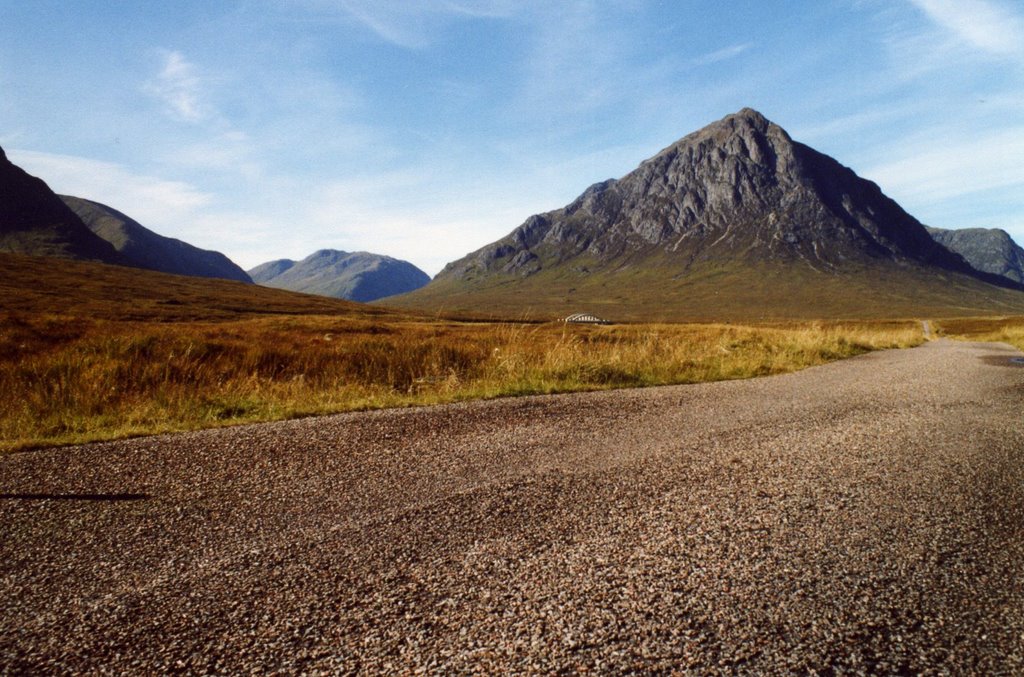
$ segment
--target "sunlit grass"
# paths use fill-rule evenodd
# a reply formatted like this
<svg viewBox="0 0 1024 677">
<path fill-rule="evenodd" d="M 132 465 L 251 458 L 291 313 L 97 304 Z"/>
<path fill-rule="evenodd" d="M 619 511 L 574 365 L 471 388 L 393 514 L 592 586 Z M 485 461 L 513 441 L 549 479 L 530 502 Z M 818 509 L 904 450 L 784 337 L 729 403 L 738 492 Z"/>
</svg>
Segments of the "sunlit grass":
<svg viewBox="0 0 1024 677">
<path fill-rule="evenodd" d="M 937 325 L 940 331 L 945 335 L 950 337 L 975 341 L 1008 343 L 1024 351 L 1024 317 L 1018 316 L 1006 317 L 951 319 L 940 321 Z"/>
<path fill-rule="evenodd" d="M 787 372 L 876 349 L 914 345 L 922 340 L 918 322 L 814 323 L 772 327 L 713 325 L 650 325 L 580 326 L 559 324 L 477 323 L 360 317 L 288 316 L 213 322 L 129 322 L 8 312 L 0 315 L 0 396 L 6 404 L 0 417 L 0 451 L 372 408 L 429 404 L 479 398 L 719 380 Z"/>
</svg>

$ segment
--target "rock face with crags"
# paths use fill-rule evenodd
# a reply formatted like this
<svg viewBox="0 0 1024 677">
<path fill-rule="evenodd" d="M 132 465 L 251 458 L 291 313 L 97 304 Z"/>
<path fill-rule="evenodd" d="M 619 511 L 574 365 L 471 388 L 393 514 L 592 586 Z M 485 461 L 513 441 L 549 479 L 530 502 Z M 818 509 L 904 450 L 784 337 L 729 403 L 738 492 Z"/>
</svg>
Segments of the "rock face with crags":
<svg viewBox="0 0 1024 677">
<path fill-rule="evenodd" d="M 717 259 L 800 261 L 822 270 L 834 270 L 853 260 L 887 259 L 916 261 L 955 270 L 968 270 L 963 261 L 935 244 L 923 227 L 877 187 L 829 157 L 792 140 L 785 131 L 754 110 L 744 109 L 676 142 L 621 179 L 596 183 L 565 208 L 533 216 L 503 239 L 448 265 L 439 277 L 474 278 L 501 271 L 525 276 L 581 258 L 596 264 L 612 265 L 660 254 L 671 256 L 681 271 L 698 262 Z"/>
<path fill-rule="evenodd" d="M 952 230 L 928 227 L 928 231 L 933 238 L 948 249 L 960 255 L 976 269 L 1005 277 L 1019 283 L 1024 282 L 1024 249 L 1017 244 L 1006 231 L 1000 229 L 970 228 Z"/>
<path fill-rule="evenodd" d="M 872 183 L 830 157 L 792 139 L 785 130 L 748 107 L 678 140 L 623 177 L 593 184 L 568 206 L 531 216 L 508 235 L 449 264 L 424 288 L 388 303 L 423 310 L 446 310 L 486 316 L 560 316 L 585 309 L 611 318 L 685 320 L 907 316 L 1018 307 L 1023 296 L 1018 282 L 973 269 L 961 256 L 936 243 L 921 224 Z"/>
</svg>

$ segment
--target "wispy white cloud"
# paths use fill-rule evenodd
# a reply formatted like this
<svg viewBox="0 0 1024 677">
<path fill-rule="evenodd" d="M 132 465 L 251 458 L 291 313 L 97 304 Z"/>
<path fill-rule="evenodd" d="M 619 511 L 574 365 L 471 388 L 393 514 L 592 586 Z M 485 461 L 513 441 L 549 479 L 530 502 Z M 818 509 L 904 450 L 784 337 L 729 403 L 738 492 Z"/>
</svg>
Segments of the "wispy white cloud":
<svg viewBox="0 0 1024 677">
<path fill-rule="evenodd" d="M 309 199 L 299 213 L 303 228 L 292 236 L 288 251 L 301 258 L 318 248 L 328 247 L 349 250 L 370 250 L 409 260 L 430 274 L 436 273 L 447 263 L 508 233 L 527 217 L 515 196 L 524 191 L 524 186 L 510 182 L 484 180 L 480 183 L 464 179 L 460 182 L 462 199 L 437 201 L 433 196 L 451 179 L 446 168 L 423 166 L 387 172 L 370 173 L 312 187 Z"/>
<path fill-rule="evenodd" d="M 184 142 L 175 146 L 161 158 L 164 162 L 191 170 L 203 171 L 208 170 L 230 174 L 240 179 L 255 180 L 262 174 L 263 168 L 258 159 L 256 150 L 252 141 L 245 133 L 235 130 L 216 134 L 198 141 Z"/>
<path fill-rule="evenodd" d="M 1008 7 L 989 0 L 909 0 L 932 20 L 957 36 L 960 40 L 988 53 L 1005 56 L 1024 56 L 1024 19 Z"/>
<path fill-rule="evenodd" d="M 246 211 L 214 210 L 198 212 L 189 222 L 190 231 L 205 234 L 199 239 L 183 234 L 177 235 L 194 245 L 202 241 L 201 246 L 222 252 L 246 271 L 269 260 L 296 256 L 290 247 L 294 244 L 291 234 L 282 232 L 280 215 L 271 215 L 255 210 Z M 312 247 L 307 254 L 322 247 Z M 305 247 L 295 250 L 305 251 Z"/>
<path fill-rule="evenodd" d="M 510 17 L 517 9 L 517 4 L 508 0 L 480 0 L 473 2 L 450 0 L 421 0 L 417 2 L 408 2 L 404 0 L 312 0 L 315 5 L 326 8 L 337 8 L 387 42 L 400 47 L 412 49 L 422 48 L 430 43 L 433 33 L 439 26 L 452 19 L 496 19 Z"/>
<path fill-rule="evenodd" d="M 33 175 L 43 178 L 54 192 L 97 201 L 124 213 L 146 227 L 162 235 L 181 239 L 198 247 L 220 251 L 236 262 L 243 263 L 239 256 L 248 256 L 249 267 L 274 257 L 272 252 L 279 251 L 289 234 L 281 226 L 288 223 L 290 205 L 281 198 L 290 192 L 273 181 L 260 186 L 271 195 L 265 196 L 260 192 L 246 197 L 242 204 L 223 204 L 222 197 L 188 183 L 137 173 L 123 165 L 88 158 L 15 149 L 7 153 L 12 161 Z M 267 203 L 275 203 L 279 210 L 273 213 Z"/>
<path fill-rule="evenodd" d="M 728 60 L 739 56 L 753 47 L 753 43 L 748 42 L 727 47 L 699 56 L 691 60 L 689 64 L 693 66 L 704 66 Z"/>
<path fill-rule="evenodd" d="M 1024 165 L 1019 161 L 1024 155 L 1024 127 L 1018 126 L 997 131 L 982 137 L 954 143 L 937 144 L 934 139 L 923 138 L 910 147 L 892 149 L 898 159 L 868 168 L 864 173 L 866 177 L 878 183 L 883 190 L 901 202 L 920 204 L 951 200 L 994 189 L 1017 188 L 1024 190 Z"/>
<path fill-rule="evenodd" d="M 528 116 L 538 116 L 546 120 L 572 120 L 574 116 L 587 113 L 629 97 L 629 92 L 637 84 L 623 73 L 630 63 L 626 55 L 631 46 L 626 36 L 602 23 L 602 13 L 590 3 L 580 2 L 553 3 L 536 16 L 531 26 L 529 52 L 523 62 L 521 89 L 516 96 L 516 112 Z"/>
<path fill-rule="evenodd" d="M 6 148 L 14 144 L 20 139 L 24 137 L 24 132 L 20 131 L 17 131 L 0 134 L 0 147 Z"/>
<path fill-rule="evenodd" d="M 478 0 L 462 1 L 448 0 L 440 3 L 439 8 L 447 12 L 478 18 L 506 18 L 514 14 L 523 3 L 515 0 Z"/>
<path fill-rule="evenodd" d="M 194 65 L 187 60 L 180 51 L 161 51 L 161 68 L 157 75 L 144 84 L 143 90 L 163 103 L 171 115 L 179 120 L 194 123 L 204 120 L 211 114 L 210 107 L 201 99 L 201 80 Z"/>
<path fill-rule="evenodd" d="M 375 3 L 366 3 L 355 1 L 342 0 L 340 7 L 352 18 L 370 30 L 385 41 L 404 48 L 419 48 L 424 46 L 427 42 L 424 32 L 414 17 L 420 15 L 421 11 L 413 11 L 402 14 L 395 13 L 394 8 L 385 4 L 375 6 Z"/>
</svg>

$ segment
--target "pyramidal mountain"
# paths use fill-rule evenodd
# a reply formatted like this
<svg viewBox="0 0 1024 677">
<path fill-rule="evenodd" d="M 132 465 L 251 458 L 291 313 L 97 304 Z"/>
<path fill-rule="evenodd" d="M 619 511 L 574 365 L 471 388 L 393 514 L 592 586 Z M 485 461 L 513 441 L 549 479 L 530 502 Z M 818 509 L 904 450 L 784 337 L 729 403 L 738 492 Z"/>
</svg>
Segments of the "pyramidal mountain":
<svg viewBox="0 0 1024 677">
<path fill-rule="evenodd" d="M 978 270 L 1002 276 L 1019 283 L 1024 282 L 1024 248 L 1020 247 L 1005 230 L 993 228 L 980 228 L 946 229 L 927 227 L 929 234 L 938 242 L 951 251 L 961 255 L 969 264 Z"/>
<path fill-rule="evenodd" d="M 365 252 L 351 253 L 337 250 L 326 249 L 315 252 L 301 261 L 283 259 L 267 262 L 247 271 L 256 284 L 289 290 L 362 302 L 368 302 L 418 289 L 430 281 L 430 277 L 411 263 L 382 255 Z"/>
<path fill-rule="evenodd" d="M 747 107 L 673 143 L 622 178 L 595 183 L 566 207 L 531 217 L 505 237 L 447 265 L 429 285 L 390 304 L 488 315 L 517 311 L 552 317 L 582 309 L 619 319 L 733 319 L 806 317 L 915 316 L 922 314 L 962 314 L 978 310 L 1024 308 L 1024 293 L 1010 280 L 975 270 L 961 257 L 934 241 L 924 227 L 873 184 L 833 159 L 792 139 L 787 131 Z"/>
</svg>

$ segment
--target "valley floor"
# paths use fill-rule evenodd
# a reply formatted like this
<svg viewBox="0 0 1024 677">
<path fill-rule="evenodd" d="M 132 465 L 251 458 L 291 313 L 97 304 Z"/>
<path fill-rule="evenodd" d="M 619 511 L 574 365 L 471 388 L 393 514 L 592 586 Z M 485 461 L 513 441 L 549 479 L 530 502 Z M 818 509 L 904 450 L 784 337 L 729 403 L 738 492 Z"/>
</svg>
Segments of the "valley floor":
<svg viewBox="0 0 1024 677">
<path fill-rule="evenodd" d="M 0 673 L 109 671 L 114 673 L 379 672 L 657 671 L 799 673 L 837 669 L 881 673 L 1020 674 L 1024 669 L 1024 430 L 1020 425 L 1024 370 L 1008 345 L 941 341 L 908 350 L 876 352 L 791 374 L 755 380 L 513 399 L 324 417 L 0 456 Z"/>
</svg>

